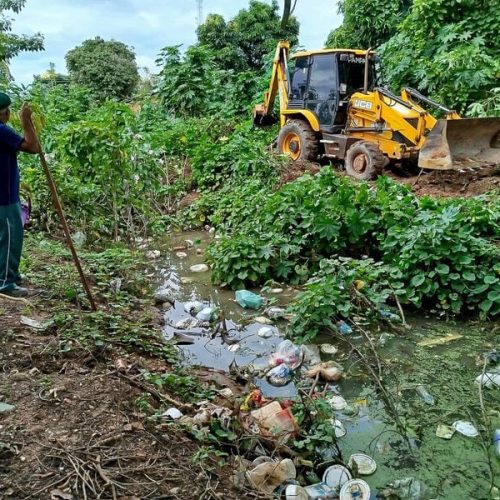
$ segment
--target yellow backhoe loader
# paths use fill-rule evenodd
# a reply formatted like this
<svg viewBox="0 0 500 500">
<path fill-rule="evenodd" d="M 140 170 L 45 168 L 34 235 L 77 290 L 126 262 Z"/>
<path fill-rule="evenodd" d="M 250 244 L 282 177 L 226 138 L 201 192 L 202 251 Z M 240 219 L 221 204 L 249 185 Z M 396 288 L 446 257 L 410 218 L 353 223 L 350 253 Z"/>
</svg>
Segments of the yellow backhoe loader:
<svg viewBox="0 0 500 500">
<path fill-rule="evenodd" d="M 254 108 L 254 123 L 260 127 L 274 123 L 273 107 L 277 94 L 280 102 L 279 120 L 281 127 L 278 139 L 278 150 L 295 161 L 315 161 L 319 156 L 343 161 L 348 174 L 359 179 L 374 179 L 388 163 L 412 164 L 427 169 L 465 169 L 500 164 L 500 118 L 463 119 L 455 112 L 409 88 L 402 89 L 400 97 L 377 85 L 376 69 L 378 58 L 372 50 L 329 49 L 298 52 L 289 60 L 289 42 L 281 41 L 277 46 L 269 89 L 264 96 L 264 103 Z M 437 120 L 425 109 L 424 105 L 439 109 L 446 118 Z"/>
</svg>

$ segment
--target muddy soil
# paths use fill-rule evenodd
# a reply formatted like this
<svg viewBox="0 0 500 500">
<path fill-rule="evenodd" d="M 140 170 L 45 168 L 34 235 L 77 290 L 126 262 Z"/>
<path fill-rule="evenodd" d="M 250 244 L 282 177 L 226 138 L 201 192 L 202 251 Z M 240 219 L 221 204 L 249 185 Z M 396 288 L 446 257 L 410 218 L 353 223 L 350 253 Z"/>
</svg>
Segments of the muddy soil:
<svg viewBox="0 0 500 500">
<path fill-rule="evenodd" d="M 119 373 L 114 365 L 119 352 L 89 351 L 75 344 L 69 352 L 61 352 L 59 338 L 51 332 L 41 334 L 19 324 L 21 313 L 41 320 L 50 311 L 41 299 L 34 298 L 32 309 L 24 303 L 0 299 L 0 402 L 15 405 L 15 410 L 0 414 L 0 498 L 69 499 L 120 498 L 124 500 L 155 498 L 187 499 L 196 498 L 239 498 L 240 494 L 231 490 L 230 469 L 222 470 L 208 458 L 193 460 L 200 447 L 184 434 L 170 426 L 149 420 L 138 402 L 146 391 L 141 388 L 139 371 L 145 369 L 156 374 L 170 369 L 164 361 L 131 354 L 125 354 L 126 371 Z"/>
</svg>

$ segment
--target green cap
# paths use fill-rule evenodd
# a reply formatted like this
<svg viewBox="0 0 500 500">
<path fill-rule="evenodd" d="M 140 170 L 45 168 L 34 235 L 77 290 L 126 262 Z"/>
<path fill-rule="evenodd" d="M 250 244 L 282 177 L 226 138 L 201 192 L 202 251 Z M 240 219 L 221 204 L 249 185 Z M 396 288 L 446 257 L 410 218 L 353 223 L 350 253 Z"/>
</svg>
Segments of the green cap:
<svg viewBox="0 0 500 500">
<path fill-rule="evenodd" d="M 3 110 L 7 108 L 11 105 L 11 99 L 6 93 L 2 92 L 0 92 L 0 110 Z"/>
</svg>

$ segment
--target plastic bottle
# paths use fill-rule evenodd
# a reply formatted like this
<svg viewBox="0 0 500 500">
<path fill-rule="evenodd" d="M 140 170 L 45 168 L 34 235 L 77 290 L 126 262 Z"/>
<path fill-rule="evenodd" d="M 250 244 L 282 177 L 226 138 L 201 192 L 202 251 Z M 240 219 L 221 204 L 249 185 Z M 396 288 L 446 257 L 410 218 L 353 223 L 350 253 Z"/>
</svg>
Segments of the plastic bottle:
<svg viewBox="0 0 500 500">
<path fill-rule="evenodd" d="M 493 443 L 495 450 L 496 455 L 499 459 L 500 457 L 500 429 L 496 429 L 494 432 L 493 441 Z"/>
<path fill-rule="evenodd" d="M 430 405 L 434 405 L 435 403 L 434 397 L 421 385 L 420 385 L 416 387 L 416 392 L 420 395 L 425 403 Z"/>
</svg>

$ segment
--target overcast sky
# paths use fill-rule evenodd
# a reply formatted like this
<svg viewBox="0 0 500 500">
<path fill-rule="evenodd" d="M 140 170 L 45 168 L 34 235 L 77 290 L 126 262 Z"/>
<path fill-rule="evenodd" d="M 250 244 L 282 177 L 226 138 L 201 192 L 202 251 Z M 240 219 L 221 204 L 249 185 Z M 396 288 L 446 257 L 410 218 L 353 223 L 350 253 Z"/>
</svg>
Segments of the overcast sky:
<svg viewBox="0 0 500 500">
<path fill-rule="evenodd" d="M 29 83 L 34 75 L 45 71 L 51 62 L 55 63 L 57 72 L 66 72 L 64 57 L 67 52 L 86 39 L 100 36 L 105 39 L 115 39 L 135 48 L 139 66 L 155 71 L 154 60 L 162 47 L 181 43 L 187 46 L 196 41 L 197 4 L 196 0 L 29 0 L 20 14 L 14 16 L 13 32 L 29 34 L 39 32 L 45 36 L 45 52 L 22 54 L 11 61 L 11 72 L 18 83 Z M 300 39 L 303 46 L 310 49 L 322 47 L 330 30 L 340 24 L 336 0 L 298 0 L 296 11 L 301 27 Z M 204 0 L 204 15 L 218 13 L 229 19 L 248 4 L 248 0 Z"/>
</svg>

